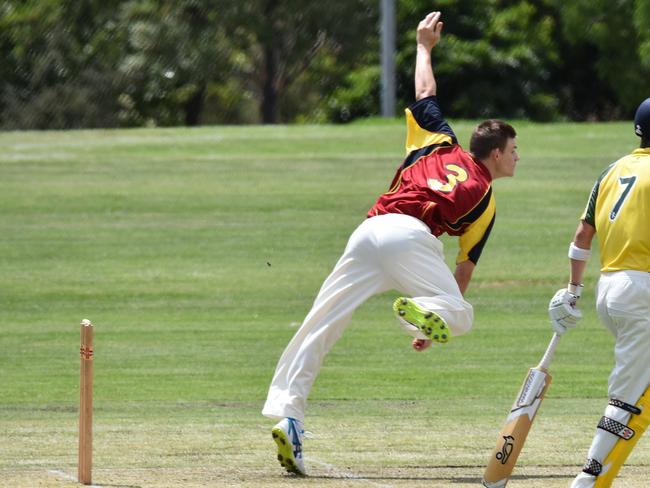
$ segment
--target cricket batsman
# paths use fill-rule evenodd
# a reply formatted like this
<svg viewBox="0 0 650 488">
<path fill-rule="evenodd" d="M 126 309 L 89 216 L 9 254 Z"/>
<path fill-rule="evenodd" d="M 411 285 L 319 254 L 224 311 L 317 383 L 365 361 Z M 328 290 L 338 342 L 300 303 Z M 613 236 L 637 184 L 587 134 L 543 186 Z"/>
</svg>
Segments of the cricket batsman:
<svg viewBox="0 0 650 488">
<path fill-rule="evenodd" d="M 473 321 L 473 309 L 463 296 L 495 221 L 495 202 L 491 184 L 494 179 L 513 176 L 518 158 L 515 129 L 501 120 L 488 120 L 478 125 L 471 136 L 469 153 L 462 149 L 454 132 L 444 118 L 438 103 L 436 82 L 431 64 L 431 52 L 440 39 L 443 25 L 440 12 L 431 12 L 417 26 L 417 51 L 415 69 L 415 101 L 406 111 L 406 157 L 399 166 L 387 192 L 381 195 L 369 211 L 366 220 L 353 232 L 341 257 L 323 284 L 310 311 L 282 355 L 276 368 L 262 414 L 278 421 L 271 431 L 277 447 L 277 459 L 287 471 L 299 475 L 306 475 L 303 453 L 304 421 L 307 398 L 326 355 L 348 326 L 355 310 L 371 296 L 394 289 L 405 295 L 394 300 L 393 309 L 401 324 L 415 338 L 412 343 L 414 350 L 423 351 L 434 342 L 444 343 L 469 331 Z M 459 252 L 454 274 L 445 264 L 442 243 L 437 237 L 444 233 L 459 237 Z"/>
<path fill-rule="evenodd" d="M 576 305 L 582 293 L 584 269 L 591 253 L 592 239 L 598 235 L 601 273 L 597 288 L 597 310 L 601 321 L 615 338 L 615 365 L 609 377 L 608 386 L 609 402 L 598 425 L 582 471 L 572 483 L 571 488 L 601 488 L 610 487 L 619 470 L 650 422 L 650 221 L 650 97 L 640 104 L 635 115 L 635 132 L 641 139 L 640 147 L 609 166 L 596 181 L 568 252 L 570 260 L 570 280 L 567 288 L 558 291 L 549 303 L 549 314 L 554 330 L 560 334 L 574 326 L 582 315 Z"/>
</svg>

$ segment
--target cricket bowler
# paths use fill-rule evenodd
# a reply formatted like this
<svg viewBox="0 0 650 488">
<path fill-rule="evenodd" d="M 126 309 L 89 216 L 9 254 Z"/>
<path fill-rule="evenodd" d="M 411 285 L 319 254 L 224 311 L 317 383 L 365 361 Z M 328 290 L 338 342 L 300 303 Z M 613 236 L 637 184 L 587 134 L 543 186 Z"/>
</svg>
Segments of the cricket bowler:
<svg viewBox="0 0 650 488">
<path fill-rule="evenodd" d="M 440 12 L 431 12 L 418 24 L 416 38 L 415 101 L 406 111 L 406 157 L 399 166 L 387 191 L 379 197 L 367 214 L 367 219 L 353 232 L 341 257 L 323 284 L 307 316 L 279 359 L 262 413 L 278 422 L 271 430 L 277 449 L 277 459 L 286 470 L 297 475 L 306 475 L 303 446 L 306 401 L 326 355 L 350 323 L 354 311 L 371 296 L 394 289 L 403 294 L 393 302 L 393 309 L 401 325 L 414 337 L 412 347 L 421 352 L 435 342 L 443 344 L 469 331 L 473 322 L 473 309 L 463 296 L 495 221 L 495 202 L 491 184 L 494 179 L 513 176 L 518 159 L 515 129 L 501 120 L 488 120 L 478 125 L 472 133 L 469 152 L 462 149 L 453 130 L 444 118 L 438 103 L 436 82 L 431 64 L 431 52 L 440 39 L 443 27 Z M 442 242 L 437 237 L 444 233 L 459 237 L 459 250 L 454 274 L 445 264 Z"/>
</svg>

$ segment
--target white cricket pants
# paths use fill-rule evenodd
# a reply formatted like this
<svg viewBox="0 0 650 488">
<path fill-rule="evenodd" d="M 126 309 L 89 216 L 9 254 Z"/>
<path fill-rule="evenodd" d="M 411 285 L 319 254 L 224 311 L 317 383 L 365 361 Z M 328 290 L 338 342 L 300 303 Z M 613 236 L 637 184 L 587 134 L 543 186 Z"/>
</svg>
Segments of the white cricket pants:
<svg viewBox="0 0 650 488">
<path fill-rule="evenodd" d="M 608 398 L 615 398 L 634 406 L 650 384 L 650 273 L 630 270 L 605 273 L 601 274 L 597 290 L 597 310 L 600 318 L 604 325 L 615 336 L 615 365 L 608 379 Z M 602 463 L 619 439 L 618 437 L 601 429 L 597 429 L 587 456 Z M 622 409 L 608 405 L 604 415 L 625 424 L 629 421 L 630 414 Z M 593 488 L 595 481 L 593 476 L 581 473 L 575 479 L 570 488 Z"/>
<path fill-rule="evenodd" d="M 453 336 L 464 334 L 471 329 L 473 318 L 473 307 L 464 300 L 453 275 L 445 263 L 442 244 L 420 220 L 406 215 L 389 214 L 368 218 L 352 234 L 343 254 L 322 286 L 309 313 L 279 359 L 262 413 L 271 418 L 292 417 L 303 422 L 307 398 L 320 369 L 324 358 L 351 320 L 353 312 L 371 296 L 393 289 L 412 297 L 422 306 L 439 314 L 447 323 Z"/>
</svg>

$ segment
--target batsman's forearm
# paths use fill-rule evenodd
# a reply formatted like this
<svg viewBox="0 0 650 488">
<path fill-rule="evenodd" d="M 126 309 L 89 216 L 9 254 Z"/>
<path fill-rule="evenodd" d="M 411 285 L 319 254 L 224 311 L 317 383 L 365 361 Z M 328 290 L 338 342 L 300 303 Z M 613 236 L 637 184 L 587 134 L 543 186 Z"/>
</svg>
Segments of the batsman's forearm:
<svg viewBox="0 0 650 488">
<path fill-rule="evenodd" d="M 586 261 L 582 261 L 571 259 L 570 262 L 570 282 L 576 284 L 582 284 L 583 282 L 584 271 L 586 267 Z"/>
<path fill-rule="evenodd" d="M 573 241 L 573 244 L 580 249 L 591 249 L 592 241 L 596 233 L 596 228 L 584 221 L 581 221 L 578 225 Z M 570 259 L 570 283 L 580 284 L 582 283 L 587 261 L 585 261 L 574 259 Z"/>
</svg>

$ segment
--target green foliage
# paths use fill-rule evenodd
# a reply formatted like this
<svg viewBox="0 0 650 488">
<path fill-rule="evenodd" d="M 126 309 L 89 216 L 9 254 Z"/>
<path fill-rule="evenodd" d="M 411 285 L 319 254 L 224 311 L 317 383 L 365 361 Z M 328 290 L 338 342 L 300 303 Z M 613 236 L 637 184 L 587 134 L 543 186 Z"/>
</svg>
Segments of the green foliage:
<svg viewBox="0 0 650 488">
<path fill-rule="evenodd" d="M 167 126 L 227 123 L 347 121 L 379 113 L 379 0 L 248 0 L 76 0 L 0 0 L 0 127 L 12 129 L 121 126 Z M 433 53 L 442 106 L 449 117 L 481 117 L 528 118 L 541 121 L 563 119 L 591 120 L 629 118 L 639 101 L 648 96 L 647 81 L 650 71 L 650 10 L 647 0 L 577 0 L 569 3 L 559 0 L 442 0 L 433 6 L 428 0 L 397 0 L 397 97 L 400 107 L 412 102 L 416 25 L 431 8 L 441 9 L 445 25 L 443 40 Z"/>
<path fill-rule="evenodd" d="M 375 0 L 336 0 L 325 2 L 295 0 L 242 2 L 238 1 L 221 3 L 221 7 L 229 12 L 230 20 L 224 24 L 229 37 L 246 59 L 247 77 L 241 82 L 260 99 L 260 118 L 264 122 L 290 121 L 297 117 L 309 116 L 312 111 L 319 112 L 319 98 L 335 89 L 350 69 L 364 64 L 367 51 L 376 45 L 376 21 L 377 9 Z M 305 98 L 314 100 L 312 104 L 304 104 Z"/>
<path fill-rule="evenodd" d="M 648 48 L 650 36 L 650 7 L 646 0 L 622 0 L 615 2 L 603 0 L 578 0 L 570 2 L 554 0 L 553 4 L 562 12 L 562 32 L 571 47 L 561 71 L 569 74 L 569 78 L 581 77 L 585 83 L 566 84 L 563 88 L 568 95 L 566 101 L 580 100 L 583 105 L 575 108 L 593 118 L 630 117 L 640 102 L 649 95 L 647 81 L 650 77 L 650 58 Z M 579 91 L 587 92 L 588 96 L 581 100 Z M 576 52 L 585 54 L 578 58 L 570 56 Z M 589 79 L 584 81 L 585 71 Z M 581 70 L 582 75 L 573 74 Z"/>
<path fill-rule="evenodd" d="M 642 0 L 635 1 L 634 23 L 639 41 L 640 41 L 638 51 L 641 64 L 644 70 L 650 71 L 650 30 L 648 27 L 650 24 L 650 3 Z"/>
<path fill-rule="evenodd" d="M 126 51 L 119 68 L 126 89 L 122 97 L 128 104 L 127 122 L 143 122 L 166 126 L 183 125 L 196 125 L 200 123 L 209 83 L 223 83 L 227 78 L 220 68 L 228 61 L 229 45 L 220 23 L 218 13 L 207 7 L 204 3 L 194 0 L 158 2 L 152 1 L 132 0 L 121 5 L 119 24 L 127 29 L 127 42 Z"/>
<path fill-rule="evenodd" d="M 74 2 L 29 0 L 24 2 L 4 1 L 0 13 L 0 46 L 3 58 L 3 88 L 0 92 L 2 111 L 0 122 L 5 128 L 57 128 L 110 126 L 117 124 L 117 82 L 114 69 L 120 53 L 116 40 L 119 36 L 110 18 L 112 3 L 88 0 Z"/>
<path fill-rule="evenodd" d="M 354 119 L 377 115 L 377 101 L 379 98 L 380 76 L 381 76 L 379 67 L 375 66 L 370 66 L 352 72 L 348 74 L 341 87 L 335 90 L 331 97 L 328 97 L 326 106 L 327 120 L 335 122 L 347 122 Z"/>
<path fill-rule="evenodd" d="M 441 100 L 449 115 L 468 117 L 530 117 L 540 120 L 550 120 L 559 117 L 559 108 L 548 83 L 551 67 L 559 57 L 554 41 L 555 22 L 552 15 L 537 2 L 523 1 L 496 1 L 478 2 L 447 1 L 443 8 L 444 22 L 443 41 L 434 49 L 433 56 Z M 415 33 L 412 29 L 401 38 L 399 65 L 403 82 L 400 97 L 404 105 L 412 99 L 412 76 L 415 53 Z M 416 26 L 428 4 L 424 0 L 400 1 L 400 24 Z"/>
</svg>

